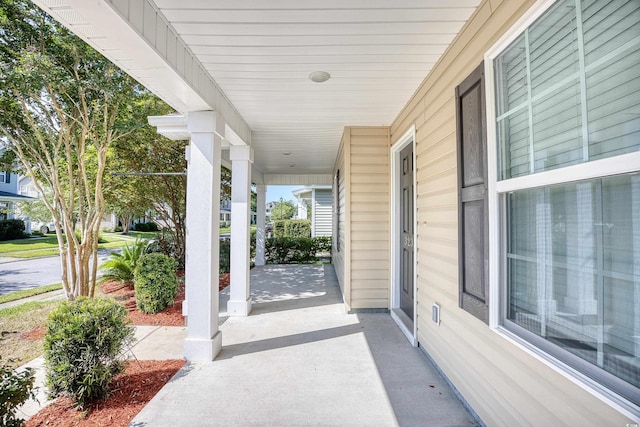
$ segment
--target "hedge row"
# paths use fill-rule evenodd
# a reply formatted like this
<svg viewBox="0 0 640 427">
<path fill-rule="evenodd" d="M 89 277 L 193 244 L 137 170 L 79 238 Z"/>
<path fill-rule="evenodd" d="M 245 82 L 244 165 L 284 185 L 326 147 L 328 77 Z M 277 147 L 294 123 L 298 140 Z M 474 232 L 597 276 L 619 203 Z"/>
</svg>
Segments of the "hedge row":
<svg viewBox="0 0 640 427">
<path fill-rule="evenodd" d="M 331 252 L 331 236 L 322 236 L 313 238 L 303 237 L 296 238 L 286 237 L 277 237 L 266 239 L 265 244 L 265 255 L 267 263 L 283 264 L 312 262 L 318 260 L 318 254 L 323 253 Z"/>
<path fill-rule="evenodd" d="M 0 241 L 10 240 L 23 238 L 25 234 L 25 225 L 22 220 L 12 219 L 7 220 L 0 220 Z"/>
<path fill-rule="evenodd" d="M 309 238 L 311 235 L 311 222 L 308 220 L 274 220 L 273 236 L 277 238 L 281 237 L 300 238 Z"/>
</svg>

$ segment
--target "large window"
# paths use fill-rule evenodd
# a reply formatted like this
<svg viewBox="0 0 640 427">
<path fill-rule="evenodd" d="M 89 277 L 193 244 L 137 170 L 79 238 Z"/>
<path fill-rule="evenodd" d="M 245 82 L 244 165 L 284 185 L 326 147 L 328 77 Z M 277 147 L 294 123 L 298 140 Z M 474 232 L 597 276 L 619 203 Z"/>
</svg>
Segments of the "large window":
<svg viewBox="0 0 640 427">
<path fill-rule="evenodd" d="M 497 189 L 502 208 L 502 285 L 504 306 L 503 321 L 505 327 L 639 406 L 640 399 L 640 156 L 640 1 L 562 0 L 557 2 L 512 41 L 493 61 L 495 81 L 495 122 L 498 156 Z"/>
</svg>

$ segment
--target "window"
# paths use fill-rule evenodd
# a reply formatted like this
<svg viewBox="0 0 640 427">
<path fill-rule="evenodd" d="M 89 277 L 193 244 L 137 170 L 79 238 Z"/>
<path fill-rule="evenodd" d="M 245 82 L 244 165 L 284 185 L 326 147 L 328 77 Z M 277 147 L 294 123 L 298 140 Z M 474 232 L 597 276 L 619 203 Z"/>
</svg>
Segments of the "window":
<svg viewBox="0 0 640 427">
<path fill-rule="evenodd" d="M 504 307 L 502 321 L 505 327 L 546 352 L 634 403 L 640 405 L 640 23 L 640 1 L 561 0 L 554 4 L 492 59 L 495 90 L 495 133 L 497 141 L 497 179 L 495 185 L 501 209 L 502 239 L 500 254 L 502 276 L 500 280 Z"/>
<path fill-rule="evenodd" d="M 7 178 L 8 176 L 7 172 L 1 171 L 0 172 L 0 183 L 4 183 L 8 182 Z"/>
</svg>

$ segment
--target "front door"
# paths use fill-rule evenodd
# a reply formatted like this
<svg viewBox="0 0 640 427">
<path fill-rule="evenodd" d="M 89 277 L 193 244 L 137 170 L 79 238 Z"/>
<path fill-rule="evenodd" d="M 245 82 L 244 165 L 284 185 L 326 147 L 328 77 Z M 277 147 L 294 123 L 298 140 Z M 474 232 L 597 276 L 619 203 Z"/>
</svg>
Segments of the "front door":
<svg viewBox="0 0 640 427">
<path fill-rule="evenodd" d="M 401 241 L 399 247 L 401 248 L 400 261 L 400 307 L 412 321 L 414 317 L 414 216 L 414 200 L 413 175 L 414 171 L 413 158 L 413 144 L 409 143 L 400 153 L 400 219 L 399 223 L 400 227 L 399 233 Z"/>
</svg>

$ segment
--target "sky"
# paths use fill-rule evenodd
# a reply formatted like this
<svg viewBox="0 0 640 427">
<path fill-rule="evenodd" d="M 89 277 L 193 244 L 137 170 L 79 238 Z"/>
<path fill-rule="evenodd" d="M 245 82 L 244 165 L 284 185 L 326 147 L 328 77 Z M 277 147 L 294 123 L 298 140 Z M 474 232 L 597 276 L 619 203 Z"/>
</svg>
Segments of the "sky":
<svg viewBox="0 0 640 427">
<path fill-rule="evenodd" d="M 290 200 L 295 201 L 295 197 L 291 194 L 293 190 L 301 188 L 301 186 L 292 186 L 272 185 L 267 186 L 266 202 L 277 201 L 282 197 L 285 200 Z"/>
</svg>

